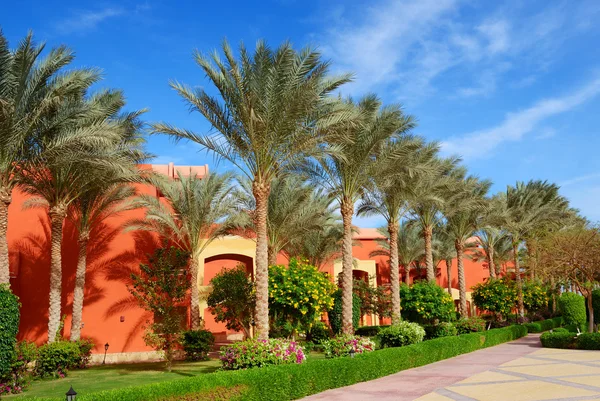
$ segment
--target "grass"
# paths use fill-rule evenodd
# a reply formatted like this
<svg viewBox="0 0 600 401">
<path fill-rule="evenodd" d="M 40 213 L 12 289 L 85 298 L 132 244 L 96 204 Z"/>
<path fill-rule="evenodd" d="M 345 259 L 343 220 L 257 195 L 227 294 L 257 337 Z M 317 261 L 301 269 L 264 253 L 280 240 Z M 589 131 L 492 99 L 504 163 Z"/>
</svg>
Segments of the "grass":
<svg viewBox="0 0 600 401">
<path fill-rule="evenodd" d="M 172 372 L 165 372 L 164 367 L 164 362 L 155 362 L 128 364 L 119 364 L 99 366 L 94 366 L 87 369 L 70 371 L 66 378 L 58 379 L 36 380 L 21 394 L 8 396 L 3 396 L 3 399 L 12 400 L 26 400 L 33 397 L 63 397 L 68 390 L 70 385 L 81 395 L 106 390 L 162 382 L 214 372 L 220 368 L 221 364 L 217 358 L 208 361 L 196 362 L 187 362 L 183 361 L 174 363 Z M 307 358 L 307 362 L 326 358 L 324 354 L 311 352 Z"/>
</svg>

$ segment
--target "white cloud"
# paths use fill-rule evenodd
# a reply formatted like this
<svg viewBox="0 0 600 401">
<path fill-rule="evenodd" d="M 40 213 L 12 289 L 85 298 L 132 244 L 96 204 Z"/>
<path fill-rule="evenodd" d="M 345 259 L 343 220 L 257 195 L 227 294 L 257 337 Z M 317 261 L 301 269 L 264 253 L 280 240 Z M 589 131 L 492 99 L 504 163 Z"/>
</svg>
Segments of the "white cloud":
<svg viewBox="0 0 600 401">
<path fill-rule="evenodd" d="M 564 181 L 559 184 L 561 188 L 564 187 L 572 185 L 578 183 L 586 181 L 594 180 L 600 178 L 600 173 L 590 173 L 592 174 L 588 174 L 572 178 L 568 180 Z"/>
<path fill-rule="evenodd" d="M 62 34 L 66 34 L 78 32 L 86 32 L 95 29 L 99 24 L 108 19 L 121 16 L 125 14 L 125 10 L 121 8 L 109 7 L 99 10 L 87 10 L 78 12 L 70 18 L 64 20 L 57 24 L 57 30 Z"/>
<path fill-rule="evenodd" d="M 500 125 L 487 129 L 474 132 L 461 136 L 452 138 L 442 143 L 442 150 L 447 154 L 460 154 L 466 159 L 472 159 L 486 155 L 503 142 L 521 140 L 523 136 L 531 132 L 543 121 L 551 117 L 571 110 L 596 96 L 600 93 L 600 78 L 596 78 L 578 90 L 562 97 L 545 99 L 524 110 L 508 114 Z"/>
<path fill-rule="evenodd" d="M 487 21 L 477 27 L 477 31 L 483 35 L 487 41 L 487 48 L 490 54 L 502 53 L 509 49 L 510 43 L 510 27 L 507 21 L 503 20 L 497 20 L 493 21 Z"/>
</svg>

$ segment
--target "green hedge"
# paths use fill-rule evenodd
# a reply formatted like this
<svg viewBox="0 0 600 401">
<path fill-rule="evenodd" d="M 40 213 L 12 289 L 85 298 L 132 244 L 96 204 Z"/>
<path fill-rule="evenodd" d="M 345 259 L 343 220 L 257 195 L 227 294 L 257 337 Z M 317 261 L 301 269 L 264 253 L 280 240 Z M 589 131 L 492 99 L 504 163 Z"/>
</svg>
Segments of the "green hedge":
<svg viewBox="0 0 600 401">
<path fill-rule="evenodd" d="M 527 329 L 529 333 L 538 333 L 545 332 L 551 330 L 555 328 L 561 327 L 562 323 L 562 317 L 558 317 L 556 318 L 550 319 L 523 324 Z"/>
<path fill-rule="evenodd" d="M 542 334 L 540 338 L 543 347 L 550 348 L 573 348 L 575 345 L 576 337 L 574 333 L 560 331 L 562 332 L 547 332 Z"/>
<path fill-rule="evenodd" d="M 577 338 L 577 348 L 585 350 L 600 350 L 600 333 L 581 333 Z"/>
<path fill-rule="evenodd" d="M 380 326 L 363 326 L 359 327 L 356 329 L 354 334 L 359 336 L 363 336 L 372 337 L 378 335 L 381 329 L 383 329 L 389 327 L 389 325 L 382 325 Z"/>
<path fill-rule="evenodd" d="M 18 297 L 12 293 L 7 285 L 0 285 L 0 378 L 11 369 L 12 362 L 16 354 L 16 337 L 18 330 L 20 315 L 19 307 L 20 307 Z"/>
<path fill-rule="evenodd" d="M 542 328 L 541 324 L 537 322 L 533 322 L 531 323 L 526 323 L 522 325 L 527 328 L 528 332 L 529 333 L 539 333 L 543 331 Z"/>
<path fill-rule="evenodd" d="M 327 390 L 374 379 L 408 369 L 424 365 L 509 341 L 525 336 L 528 332 L 522 325 L 490 330 L 490 331 L 436 339 L 404 347 L 390 348 L 358 355 L 354 358 L 340 358 L 328 360 L 317 360 L 299 365 L 284 365 L 236 371 L 222 371 L 174 381 L 80 395 L 77 401 L 135 401 L 146 400 L 151 401 L 180 399 L 173 397 L 194 394 L 199 398 L 190 396 L 181 399 L 210 399 L 220 395 L 222 399 L 234 398 L 238 400 L 271 400 L 296 399 Z M 233 388 L 237 389 L 233 393 L 226 391 Z M 56 401 L 64 399 L 56 397 Z"/>
<path fill-rule="evenodd" d="M 586 323 L 587 319 L 585 298 L 577 293 L 565 292 L 559 298 L 559 309 L 566 325 L 575 325 L 580 326 Z"/>
</svg>

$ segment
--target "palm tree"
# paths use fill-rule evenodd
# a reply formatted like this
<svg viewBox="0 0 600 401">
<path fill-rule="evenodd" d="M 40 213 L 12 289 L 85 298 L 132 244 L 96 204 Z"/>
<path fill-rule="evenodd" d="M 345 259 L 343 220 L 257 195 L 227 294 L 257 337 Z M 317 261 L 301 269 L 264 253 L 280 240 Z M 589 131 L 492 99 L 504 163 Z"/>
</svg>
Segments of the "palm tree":
<svg viewBox="0 0 600 401">
<path fill-rule="evenodd" d="M 418 147 L 420 143 L 402 135 L 414 127 L 413 117 L 403 114 L 399 106 L 382 107 L 381 101 L 371 94 L 355 104 L 351 99 L 346 102 L 356 108 L 359 120 L 337 127 L 337 141 L 331 145 L 336 147 L 337 152 L 328 157 L 313 161 L 305 170 L 313 181 L 324 188 L 339 202 L 344 232 L 342 252 L 342 327 L 343 333 L 352 333 L 352 279 L 353 260 L 352 251 L 352 221 L 355 203 L 361 194 L 371 183 L 370 177 L 375 176 L 375 170 L 378 166 L 389 165 L 401 159 Z M 406 146 L 391 146 L 396 140 Z"/>
<path fill-rule="evenodd" d="M 211 242 L 227 233 L 228 227 L 225 223 L 226 219 L 235 207 L 235 202 L 231 194 L 232 190 L 230 174 L 211 174 L 201 179 L 193 175 L 188 176 L 178 173 L 177 179 L 171 180 L 161 176 L 152 176 L 148 178 L 148 182 L 159 190 L 167 202 L 153 195 L 143 194 L 136 197 L 132 203 L 132 208 L 145 208 L 146 212 L 144 219 L 129 221 L 128 230 L 144 230 L 157 232 L 163 238 L 171 242 L 190 253 L 191 289 L 191 302 L 190 313 L 191 327 L 194 331 L 200 328 L 201 319 L 199 305 L 199 263 L 202 253 Z"/>
<path fill-rule="evenodd" d="M 446 224 L 442 224 L 438 229 L 433 232 L 433 239 L 432 243 L 434 264 L 437 267 L 443 260 L 446 267 L 448 281 L 447 286 L 448 293 L 452 295 L 452 261 L 456 255 L 454 240 Z"/>
<path fill-rule="evenodd" d="M 119 92 L 103 92 L 88 99 L 83 98 L 84 94 L 64 100 L 51 115 L 41 123 L 47 128 L 44 135 L 37 139 L 35 147 L 37 151 L 30 161 L 22 166 L 19 176 L 20 187 L 27 193 L 34 196 L 24 203 L 24 208 L 41 207 L 47 210 L 51 225 L 51 256 L 49 322 L 48 327 L 48 342 L 54 342 L 61 318 L 62 267 L 61 253 L 63 224 L 69 208 L 82 194 L 81 190 L 83 182 L 89 182 L 89 176 L 100 171 L 111 171 L 121 169 L 122 159 L 129 157 L 129 152 L 115 152 L 122 144 L 123 133 L 129 126 L 117 114 L 124 104 L 123 94 Z"/>
<path fill-rule="evenodd" d="M 325 128 L 348 118 L 348 114 L 339 110 L 337 101 L 327 96 L 349 80 L 350 76 L 331 77 L 327 75 L 329 63 L 321 61 L 320 54 L 308 48 L 298 52 L 293 49 L 290 43 L 284 43 L 274 51 L 261 41 L 252 56 L 242 44 L 238 62 L 227 42 L 223 42 L 224 61 L 216 52 L 211 56 L 195 53 L 196 61 L 218 91 L 218 96 L 211 96 L 202 89 L 193 89 L 175 82 L 170 85 L 187 101 L 192 110 L 200 112 L 209 122 L 217 134 L 203 136 L 162 123 L 153 125 L 154 132 L 168 134 L 177 139 L 187 139 L 195 142 L 238 167 L 252 183 L 252 190 L 256 206 L 254 214 L 257 240 L 256 257 L 256 329 L 260 339 L 268 338 L 269 323 L 268 304 L 268 249 L 267 228 L 268 200 L 273 179 L 301 165 L 307 156 L 317 156 L 322 154 Z"/>
<path fill-rule="evenodd" d="M 282 250 L 294 246 L 291 244 L 303 242 L 305 235 L 314 231 L 320 231 L 329 218 L 333 211 L 331 198 L 325 195 L 320 191 L 316 191 L 298 176 L 290 175 L 273 181 L 268 201 L 268 210 L 267 229 L 269 265 L 275 265 L 277 261 L 277 256 Z M 240 195 L 243 211 L 236 215 L 231 224 L 237 229 L 257 233 L 254 224 L 253 212 L 256 208 L 250 182 L 242 179 L 241 184 L 242 191 Z"/>
<path fill-rule="evenodd" d="M 459 288 L 459 312 L 462 317 L 467 317 L 468 313 L 466 301 L 466 281 L 463 262 L 464 252 L 469 240 L 473 235 L 477 228 L 478 221 L 486 205 L 485 197 L 491 185 L 490 181 L 482 181 L 475 177 L 470 176 L 456 181 L 455 192 L 445 204 L 444 213 L 447 221 L 446 225 L 448 232 L 454 239 L 454 243 L 456 252 L 458 276 Z"/>
<path fill-rule="evenodd" d="M 416 225 L 409 221 L 401 221 L 399 225 L 397 236 L 398 262 L 400 266 L 404 269 L 404 274 L 405 284 L 410 284 L 410 274 L 411 268 L 418 267 L 420 261 L 424 255 L 424 242 L 420 230 Z M 390 244 L 389 237 L 384 240 L 376 240 L 381 249 L 376 250 L 370 253 L 369 257 L 382 256 L 390 257 Z M 386 237 L 390 234 L 387 228 L 380 228 L 379 232 Z"/>
<path fill-rule="evenodd" d="M 357 215 L 368 215 L 379 214 L 386 220 L 387 224 L 390 254 L 390 268 L 392 320 L 392 324 L 398 323 L 400 319 L 400 309 L 398 247 L 397 241 L 400 220 L 407 210 L 408 184 L 415 175 L 431 173 L 430 163 L 438 149 L 437 144 L 426 144 L 422 138 L 405 136 L 395 142 L 391 142 L 387 145 L 391 147 L 389 153 L 403 154 L 402 148 L 411 149 L 412 153 L 407 153 L 403 159 L 396 159 L 393 164 L 384 159 L 381 165 L 374 169 L 376 174 L 373 178 L 373 191 L 365 193 L 357 211 Z"/>
<path fill-rule="evenodd" d="M 512 244 L 514 269 L 518 295 L 518 306 L 520 317 L 524 316 L 521 269 L 519 257 L 519 249 L 525 239 L 540 225 L 550 223 L 557 220 L 564 212 L 568 203 L 565 198 L 559 195 L 557 186 L 546 181 L 531 181 L 527 183 L 517 182 L 516 186 L 508 186 L 506 192 L 499 195 L 499 202 L 503 203 L 504 211 L 503 226 L 510 235 Z"/>
<path fill-rule="evenodd" d="M 313 265 L 322 268 L 327 264 L 341 256 L 341 250 L 343 239 L 343 227 L 338 217 L 332 214 L 323 223 L 322 227 L 317 230 L 311 230 L 304 235 L 301 241 L 295 241 L 287 246 L 282 250 L 290 257 L 298 257 L 305 258 Z"/>
<path fill-rule="evenodd" d="M 438 226 L 442 223 L 443 215 L 441 211 L 448 195 L 451 191 L 449 177 L 453 172 L 459 162 L 459 158 L 449 158 L 447 159 L 438 159 L 437 168 L 436 172 L 425 176 L 417 177 L 411 185 L 411 197 L 409 200 L 409 206 L 414 220 L 421 227 L 422 235 L 424 239 L 425 255 L 425 262 L 428 281 L 435 281 L 436 274 L 433 257 L 433 250 L 432 243 L 434 227 Z"/>
<path fill-rule="evenodd" d="M 7 238 L 8 220 L 8 208 L 12 201 L 12 191 L 18 183 L 19 173 L 23 163 L 31 157 L 32 149 L 37 139 L 48 127 L 41 123 L 45 116 L 54 111 L 61 101 L 85 90 L 90 84 L 99 78 L 93 69 L 75 69 L 68 71 L 63 71 L 74 59 L 73 52 L 62 46 L 51 50 L 46 57 L 40 56 L 45 48 L 44 44 L 36 44 L 33 39 L 33 34 L 29 33 L 19 44 L 15 50 L 10 50 L 6 39 L 0 29 L 0 284 L 9 284 L 9 262 Z"/>
</svg>

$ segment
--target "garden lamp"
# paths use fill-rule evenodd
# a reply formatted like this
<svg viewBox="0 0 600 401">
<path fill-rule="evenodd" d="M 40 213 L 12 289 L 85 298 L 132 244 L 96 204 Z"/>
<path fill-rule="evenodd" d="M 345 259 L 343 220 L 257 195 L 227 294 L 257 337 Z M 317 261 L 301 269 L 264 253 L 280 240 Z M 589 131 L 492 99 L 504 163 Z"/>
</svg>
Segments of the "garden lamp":
<svg viewBox="0 0 600 401">
<path fill-rule="evenodd" d="M 109 343 L 107 342 L 104 347 L 105 348 L 105 352 L 103 362 L 102 364 L 104 365 L 105 363 L 107 351 L 109 347 Z"/>
<path fill-rule="evenodd" d="M 72 386 L 70 386 L 70 388 L 66 394 L 66 401 L 75 401 L 76 399 L 77 392 L 74 390 Z"/>
<path fill-rule="evenodd" d="M 350 357 L 353 358 L 354 358 L 355 354 L 355 352 L 354 348 L 351 348 L 349 352 Z"/>
</svg>

